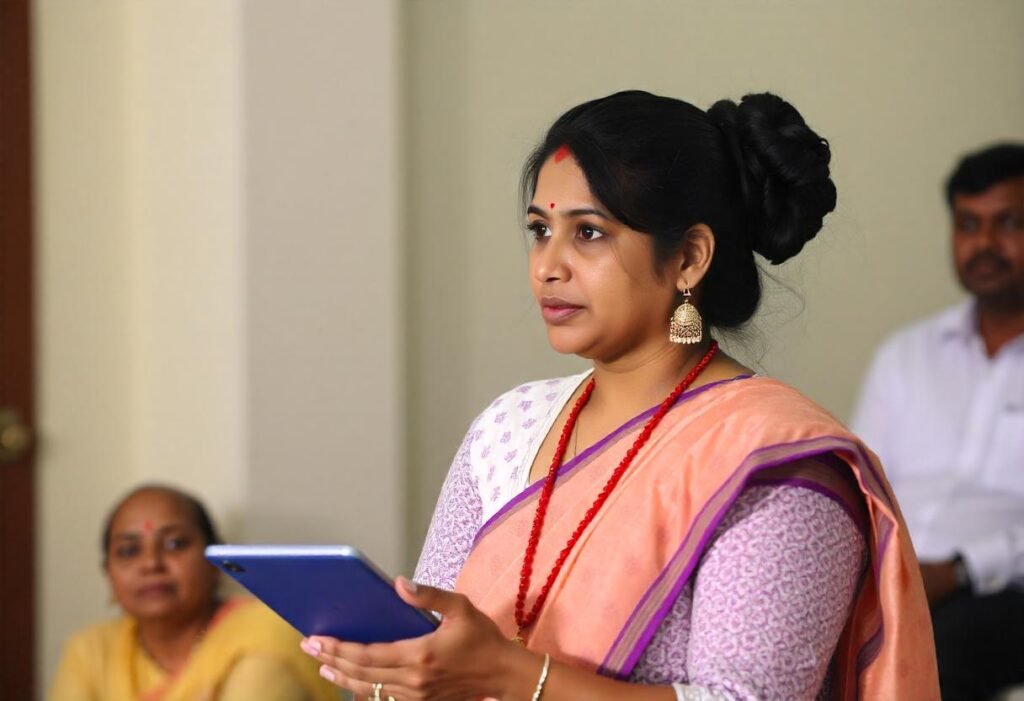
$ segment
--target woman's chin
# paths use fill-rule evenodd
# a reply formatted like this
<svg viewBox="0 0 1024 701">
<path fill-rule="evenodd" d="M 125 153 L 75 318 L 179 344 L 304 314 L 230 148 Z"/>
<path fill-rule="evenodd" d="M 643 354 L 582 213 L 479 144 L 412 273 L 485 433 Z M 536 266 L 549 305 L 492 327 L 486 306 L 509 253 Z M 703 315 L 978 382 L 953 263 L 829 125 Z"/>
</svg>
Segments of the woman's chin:
<svg viewBox="0 0 1024 701">
<path fill-rule="evenodd" d="M 175 600 L 153 601 L 144 601 L 134 600 L 127 606 L 121 605 L 128 615 L 139 620 L 156 621 L 174 620 L 187 616 L 187 608 L 182 602 Z"/>
<path fill-rule="evenodd" d="M 548 341 L 552 349 L 561 354 L 568 355 L 576 355 L 588 359 L 592 359 L 593 339 L 586 338 L 577 330 L 572 330 L 561 327 L 554 327 L 548 326 Z"/>
</svg>

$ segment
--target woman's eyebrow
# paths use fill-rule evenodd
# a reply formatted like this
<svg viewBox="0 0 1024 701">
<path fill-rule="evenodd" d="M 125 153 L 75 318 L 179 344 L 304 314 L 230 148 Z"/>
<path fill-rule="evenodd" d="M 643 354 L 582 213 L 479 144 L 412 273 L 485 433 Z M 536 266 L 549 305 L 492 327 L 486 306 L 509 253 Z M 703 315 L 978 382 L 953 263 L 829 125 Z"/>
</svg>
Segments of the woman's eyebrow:
<svg viewBox="0 0 1024 701">
<path fill-rule="evenodd" d="M 592 208 L 579 208 L 570 210 L 565 214 L 568 216 L 581 216 L 592 215 L 606 220 L 610 220 L 610 216 L 600 210 Z"/>
<path fill-rule="evenodd" d="M 187 530 L 187 526 L 183 523 L 173 522 L 152 530 L 155 534 L 162 535 L 170 532 L 179 531 L 183 531 Z M 137 539 L 141 537 L 140 531 L 135 530 L 113 533 L 110 539 Z"/>
<path fill-rule="evenodd" d="M 599 217 L 606 220 L 612 219 L 608 214 L 600 210 L 592 208 L 578 208 L 564 212 L 563 215 L 573 217 L 591 215 Z M 547 216 L 546 212 L 538 206 L 531 204 L 527 210 L 527 214 L 534 214 L 540 216 Z"/>
</svg>

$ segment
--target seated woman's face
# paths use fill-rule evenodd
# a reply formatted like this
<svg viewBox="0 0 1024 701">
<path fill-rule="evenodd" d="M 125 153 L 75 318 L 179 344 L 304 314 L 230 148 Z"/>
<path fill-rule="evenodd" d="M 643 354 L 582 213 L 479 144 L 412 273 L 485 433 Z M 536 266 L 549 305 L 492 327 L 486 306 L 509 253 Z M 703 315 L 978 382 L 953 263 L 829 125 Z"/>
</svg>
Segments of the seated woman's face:
<svg viewBox="0 0 1024 701">
<path fill-rule="evenodd" d="M 205 543 L 190 508 L 175 495 L 157 490 L 144 490 L 129 497 L 120 507 L 112 520 L 105 567 L 116 599 L 127 614 L 139 619 L 185 619 L 201 614 L 210 606 L 216 592 L 217 572 L 203 557 Z"/>
</svg>

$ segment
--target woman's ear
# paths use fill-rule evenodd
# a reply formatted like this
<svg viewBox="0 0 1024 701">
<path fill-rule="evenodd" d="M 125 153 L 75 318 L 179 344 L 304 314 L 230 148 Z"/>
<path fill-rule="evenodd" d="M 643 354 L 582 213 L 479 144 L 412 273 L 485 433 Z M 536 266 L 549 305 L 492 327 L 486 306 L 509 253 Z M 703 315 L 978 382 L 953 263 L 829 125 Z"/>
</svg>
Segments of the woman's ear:
<svg viewBox="0 0 1024 701">
<path fill-rule="evenodd" d="M 684 242 L 676 278 L 677 289 L 681 292 L 686 289 L 692 289 L 698 286 L 709 269 L 715 251 L 715 241 L 713 233 L 710 227 L 703 223 L 699 223 L 694 225 L 684 233 Z"/>
</svg>

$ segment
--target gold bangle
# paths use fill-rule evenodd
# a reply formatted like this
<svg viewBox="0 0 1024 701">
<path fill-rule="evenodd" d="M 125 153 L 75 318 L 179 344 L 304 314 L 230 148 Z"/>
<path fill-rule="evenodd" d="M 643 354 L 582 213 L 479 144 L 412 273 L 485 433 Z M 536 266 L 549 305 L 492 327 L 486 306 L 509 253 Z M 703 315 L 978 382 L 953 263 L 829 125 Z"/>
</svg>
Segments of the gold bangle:
<svg viewBox="0 0 1024 701">
<path fill-rule="evenodd" d="M 533 695 L 531 701 L 540 701 L 548 676 L 550 668 L 550 654 L 545 654 L 544 662 L 543 665 L 538 682 Z"/>
</svg>

